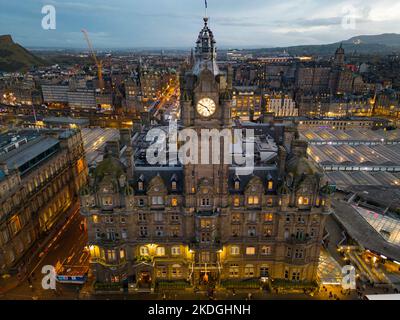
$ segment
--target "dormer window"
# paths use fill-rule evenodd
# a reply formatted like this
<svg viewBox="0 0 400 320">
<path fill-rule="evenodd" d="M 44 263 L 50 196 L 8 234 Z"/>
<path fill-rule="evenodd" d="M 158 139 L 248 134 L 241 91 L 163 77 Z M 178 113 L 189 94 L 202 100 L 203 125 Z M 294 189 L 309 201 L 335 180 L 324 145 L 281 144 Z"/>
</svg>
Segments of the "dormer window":
<svg viewBox="0 0 400 320">
<path fill-rule="evenodd" d="M 177 187 L 177 182 L 176 181 L 172 181 L 171 185 L 171 189 L 174 191 L 176 191 Z"/>
<path fill-rule="evenodd" d="M 144 185 L 143 181 L 139 181 L 138 184 L 138 189 L 139 191 L 143 191 L 144 189 Z"/>
<path fill-rule="evenodd" d="M 301 205 L 308 205 L 309 203 L 309 198 L 307 197 L 302 197 L 302 196 L 298 198 L 298 204 Z"/>
<path fill-rule="evenodd" d="M 268 191 L 272 191 L 273 189 L 273 181 L 271 180 L 269 181 L 268 181 L 267 185 L 267 189 Z"/>
<path fill-rule="evenodd" d="M 113 201 L 112 197 L 103 197 L 102 200 L 103 206 L 109 206 L 113 205 Z"/>
<path fill-rule="evenodd" d="M 238 175 L 237 174 L 234 178 L 234 189 L 236 190 L 240 190 L 240 179 Z"/>
</svg>

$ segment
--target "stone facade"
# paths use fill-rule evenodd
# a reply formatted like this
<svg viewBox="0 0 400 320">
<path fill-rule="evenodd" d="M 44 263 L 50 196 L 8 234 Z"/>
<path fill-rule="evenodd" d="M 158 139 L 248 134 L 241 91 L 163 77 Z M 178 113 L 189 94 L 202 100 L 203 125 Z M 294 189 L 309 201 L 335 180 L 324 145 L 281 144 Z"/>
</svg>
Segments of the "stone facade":
<svg viewBox="0 0 400 320">
<path fill-rule="evenodd" d="M 152 166 L 140 159 L 141 136 L 128 144 L 124 155 L 111 151 L 92 173 L 88 187 L 81 193 L 81 212 L 87 219 L 93 272 L 98 282 L 132 282 L 142 286 L 149 286 L 163 280 L 182 280 L 196 286 L 208 283 L 220 283 L 228 279 L 284 279 L 297 282 L 302 281 L 311 282 L 316 280 L 319 255 L 326 217 L 330 212 L 330 193 L 321 173 L 307 158 L 307 143 L 296 140 L 297 134 L 294 128 L 267 123 L 254 125 L 263 148 L 270 144 L 270 153 L 259 161 L 250 175 L 237 175 L 233 164 L 194 164 L 167 166 Z M 232 88 L 230 73 L 221 71 L 216 65 L 215 40 L 206 20 L 199 37 L 196 50 L 196 62 L 192 65 L 193 69 L 181 71 L 181 124 L 198 132 L 202 129 L 233 129 L 231 112 Z M 198 113 L 198 103 L 207 97 L 216 103 L 216 111 L 206 117 Z M 277 146 L 272 142 L 276 136 Z"/>
<path fill-rule="evenodd" d="M 0 273 L 15 272 L 24 265 L 24 258 L 29 258 L 41 239 L 60 221 L 65 220 L 65 214 L 79 194 L 80 187 L 86 184 L 88 171 L 84 154 L 83 143 L 80 131 L 58 131 L 50 130 L 29 142 L 7 153 L 0 155 Z"/>
</svg>

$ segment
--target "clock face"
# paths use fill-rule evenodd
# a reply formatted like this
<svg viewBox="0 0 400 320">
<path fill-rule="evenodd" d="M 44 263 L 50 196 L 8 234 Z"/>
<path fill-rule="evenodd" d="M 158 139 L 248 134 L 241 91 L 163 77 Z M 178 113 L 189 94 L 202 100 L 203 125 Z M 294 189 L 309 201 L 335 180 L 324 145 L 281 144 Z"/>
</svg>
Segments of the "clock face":
<svg viewBox="0 0 400 320">
<path fill-rule="evenodd" d="M 212 99 L 208 98 L 204 98 L 200 100 L 199 101 L 196 108 L 198 113 L 202 116 L 205 117 L 209 117 L 213 115 L 215 113 L 216 109 L 216 105 L 214 101 Z"/>
</svg>

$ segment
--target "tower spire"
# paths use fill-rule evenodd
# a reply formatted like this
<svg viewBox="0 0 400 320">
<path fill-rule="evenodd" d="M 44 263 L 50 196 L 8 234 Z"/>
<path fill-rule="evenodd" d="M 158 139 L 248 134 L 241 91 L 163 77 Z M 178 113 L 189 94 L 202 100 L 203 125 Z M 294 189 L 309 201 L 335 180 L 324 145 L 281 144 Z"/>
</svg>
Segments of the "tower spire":
<svg viewBox="0 0 400 320">
<path fill-rule="evenodd" d="M 204 18 L 207 18 L 209 16 L 207 15 L 208 5 L 207 0 L 205 0 L 205 13 Z"/>
</svg>

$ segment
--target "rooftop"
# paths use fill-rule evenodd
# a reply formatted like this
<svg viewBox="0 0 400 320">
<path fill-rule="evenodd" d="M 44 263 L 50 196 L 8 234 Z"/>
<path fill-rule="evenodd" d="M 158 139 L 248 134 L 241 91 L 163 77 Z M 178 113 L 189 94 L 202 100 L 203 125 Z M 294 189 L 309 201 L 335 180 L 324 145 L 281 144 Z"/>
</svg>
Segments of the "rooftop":
<svg viewBox="0 0 400 320">
<path fill-rule="evenodd" d="M 42 155 L 46 158 L 51 154 L 52 154 L 56 151 L 56 147 L 59 143 L 59 140 L 54 138 L 48 137 L 40 137 L 31 141 L 19 148 L 11 151 L 7 153 L 0 155 L 0 163 L 5 163 L 9 169 L 19 168 L 21 172 L 21 169 L 24 165 Z M 27 170 L 23 169 L 21 173 L 23 173 Z"/>
</svg>

